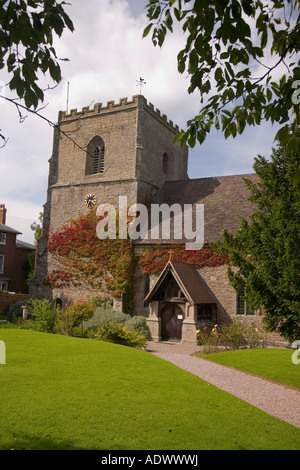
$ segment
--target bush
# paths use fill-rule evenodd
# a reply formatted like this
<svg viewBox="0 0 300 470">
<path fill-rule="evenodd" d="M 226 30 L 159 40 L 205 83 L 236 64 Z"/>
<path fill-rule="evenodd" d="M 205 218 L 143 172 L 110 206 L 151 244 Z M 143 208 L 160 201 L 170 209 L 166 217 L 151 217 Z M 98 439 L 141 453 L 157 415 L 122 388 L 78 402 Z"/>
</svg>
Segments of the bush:
<svg viewBox="0 0 300 470">
<path fill-rule="evenodd" d="M 266 346 L 266 333 L 264 329 L 253 321 L 248 322 L 242 322 L 243 324 L 243 330 L 244 336 L 249 347 L 254 349 L 255 348 L 262 348 Z"/>
<path fill-rule="evenodd" d="M 149 340 L 149 335 L 146 318 L 141 316 L 134 316 L 124 313 L 118 313 L 113 310 L 112 305 L 107 303 L 98 307 L 97 307 L 92 318 L 83 324 L 84 328 L 90 328 L 90 337 L 95 337 L 104 341 L 108 341 L 134 347 L 144 347 L 145 343 Z"/>
<path fill-rule="evenodd" d="M 84 338 L 88 338 L 89 336 L 89 330 L 80 326 L 74 326 L 72 330 L 72 336 L 77 337 Z"/>
<path fill-rule="evenodd" d="M 209 328 L 210 327 L 205 327 L 197 331 L 198 344 L 202 346 L 203 346 L 203 353 L 206 354 L 216 352 L 218 353 L 221 340 L 221 334 L 218 329 L 217 325 L 215 325 L 213 329 Z"/>
<path fill-rule="evenodd" d="M 109 304 L 108 306 L 104 305 L 96 308 L 92 317 L 92 318 L 87 321 L 84 322 L 84 327 L 88 328 L 89 327 L 96 327 L 102 323 L 102 321 L 114 321 L 117 323 L 124 323 L 131 318 L 131 316 L 127 314 L 123 313 L 116 313 L 113 309 L 111 305 Z"/>
<path fill-rule="evenodd" d="M 93 317 L 88 321 L 84 323 L 84 327 L 94 327 L 100 325 L 104 321 L 113 321 L 122 324 L 126 326 L 131 330 L 135 330 L 140 332 L 148 336 L 148 330 L 146 318 L 142 316 L 132 316 L 128 314 L 121 312 L 115 312 L 113 309 L 111 304 L 107 304 L 96 308 Z"/>
<path fill-rule="evenodd" d="M 246 339 L 244 335 L 244 330 L 243 325 L 239 318 L 235 318 L 232 324 L 228 326 L 224 326 L 222 329 L 222 345 L 226 347 L 226 348 L 235 349 L 243 348 L 247 347 L 247 343 Z"/>
<path fill-rule="evenodd" d="M 56 319 L 55 326 L 55 331 L 62 334 L 69 336 L 73 334 L 74 327 L 75 328 L 92 318 L 94 314 L 95 308 L 94 304 L 91 302 L 79 302 L 72 304 L 68 305 L 65 310 L 61 310 L 58 315 Z"/>
<path fill-rule="evenodd" d="M 147 337 L 147 339 L 150 339 L 149 331 L 146 318 L 142 316 L 134 316 L 125 321 L 125 326 L 129 328 L 128 329 L 137 331 Z"/>
<path fill-rule="evenodd" d="M 56 319 L 59 314 L 59 307 L 53 304 L 47 300 L 31 300 L 28 305 L 29 309 L 29 315 L 33 318 L 32 325 L 32 329 L 42 332 L 53 333 L 55 329 L 55 325 Z"/>
<path fill-rule="evenodd" d="M 112 321 L 103 320 L 100 326 L 97 328 L 92 337 L 99 340 L 106 341 L 123 345 L 133 347 L 144 347 L 148 340 L 146 336 L 142 334 L 135 330 L 130 330 L 125 326 L 119 323 Z"/>
<path fill-rule="evenodd" d="M 204 354 L 220 351 L 220 347 L 224 347 L 226 349 L 255 348 L 265 347 L 265 335 L 263 330 L 254 322 L 241 321 L 239 318 L 235 318 L 231 325 L 219 327 L 216 324 L 213 329 L 209 328 L 204 328 L 197 331 L 198 343 L 199 345 L 203 346 L 203 350 Z"/>
<path fill-rule="evenodd" d="M 28 301 L 20 301 L 10 306 L 7 315 L 7 320 L 10 322 L 15 322 L 17 318 L 22 318 L 23 316 L 23 311 L 22 306 L 28 305 Z"/>
</svg>

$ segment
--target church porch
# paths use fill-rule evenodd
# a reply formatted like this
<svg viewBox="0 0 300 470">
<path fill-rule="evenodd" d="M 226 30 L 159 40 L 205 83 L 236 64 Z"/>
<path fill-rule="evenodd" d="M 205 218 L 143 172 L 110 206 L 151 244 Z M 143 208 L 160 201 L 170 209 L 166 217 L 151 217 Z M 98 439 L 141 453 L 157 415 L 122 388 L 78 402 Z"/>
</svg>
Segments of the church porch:
<svg viewBox="0 0 300 470">
<path fill-rule="evenodd" d="M 149 304 L 149 315 L 147 322 L 152 341 L 168 341 L 186 343 L 193 345 L 197 345 L 197 331 L 204 322 L 213 324 L 216 320 L 216 302 L 199 273 L 193 266 L 189 264 L 169 261 L 165 268 L 145 299 L 145 303 Z"/>
</svg>

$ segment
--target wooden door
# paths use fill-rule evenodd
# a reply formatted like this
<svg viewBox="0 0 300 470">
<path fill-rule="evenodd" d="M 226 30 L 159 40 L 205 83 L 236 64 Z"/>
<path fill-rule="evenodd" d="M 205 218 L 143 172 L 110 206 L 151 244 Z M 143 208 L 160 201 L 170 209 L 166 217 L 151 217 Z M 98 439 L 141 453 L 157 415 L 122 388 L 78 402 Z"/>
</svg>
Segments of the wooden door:
<svg viewBox="0 0 300 470">
<path fill-rule="evenodd" d="M 180 341 L 182 336 L 182 328 L 183 312 L 181 308 L 175 303 L 168 303 L 164 308 L 162 312 L 161 332 L 162 340 L 167 340 Z"/>
</svg>

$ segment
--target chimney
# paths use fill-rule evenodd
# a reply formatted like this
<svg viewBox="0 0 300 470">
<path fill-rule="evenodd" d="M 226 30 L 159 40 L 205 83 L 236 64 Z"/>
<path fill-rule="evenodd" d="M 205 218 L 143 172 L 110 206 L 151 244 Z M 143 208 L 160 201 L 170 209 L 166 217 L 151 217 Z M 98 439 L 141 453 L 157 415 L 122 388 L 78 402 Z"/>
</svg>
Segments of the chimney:
<svg viewBox="0 0 300 470">
<path fill-rule="evenodd" d="M 5 225 L 6 223 L 6 215 L 7 209 L 6 209 L 4 204 L 0 204 L 0 223 Z"/>
</svg>

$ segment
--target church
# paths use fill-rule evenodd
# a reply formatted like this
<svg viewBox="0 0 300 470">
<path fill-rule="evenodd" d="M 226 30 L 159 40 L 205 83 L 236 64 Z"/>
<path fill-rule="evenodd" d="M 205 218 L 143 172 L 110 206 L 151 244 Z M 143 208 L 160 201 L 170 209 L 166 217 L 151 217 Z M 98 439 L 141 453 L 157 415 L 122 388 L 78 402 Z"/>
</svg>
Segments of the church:
<svg viewBox="0 0 300 470">
<path fill-rule="evenodd" d="M 180 129 L 141 95 L 136 95 L 130 100 L 124 97 L 117 103 L 110 101 L 105 105 L 98 103 L 93 108 L 73 109 L 68 113 L 59 111 L 58 122 L 54 130 L 53 149 L 49 164 L 47 200 L 44 206 L 43 235 L 38 243 L 35 276 L 31 283 L 29 295 L 33 298 L 59 299 L 62 305 L 73 301 L 84 300 L 97 296 L 97 291 L 88 292 L 79 285 L 59 288 L 52 288 L 44 282 L 55 265 L 48 249 L 49 234 L 57 231 L 70 220 L 88 212 L 92 206 L 107 203 L 117 206 L 120 196 L 126 196 L 128 204 L 153 204 L 194 208 L 199 205 L 204 208 L 203 225 L 204 247 L 220 238 L 224 229 L 232 232 L 239 228 L 241 217 L 248 218 L 253 209 L 248 199 L 244 178 L 256 179 L 254 174 L 190 179 L 187 172 L 188 162 L 188 148 L 173 142 Z M 158 237 L 154 240 L 146 235 L 132 242 L 135 254 L 157 248 L 170 254 L 158 273 L 148 272 L 139 265 L 135 265 L 132 299 L 132 314 L 146 316 L 152 339 L 156 341 L 178 341 L 195 344 L 197 339 L 196 332 L 204 324 L 229 324 L 235 316 L 261 321 L 261 316 L 249 310 L 242 297 L 235 292 L 227 280 L 227 263 L 202 263 L 200 268 L 191 262 L 176 259 L 173 253 L 178 245 L 184 246 L 187 240 L 176 238 L 172 230 L 168 237 Z M 123 309 L 122 298 L 114 298 L 114 307 L 117 312 Z"/>
</svg>

